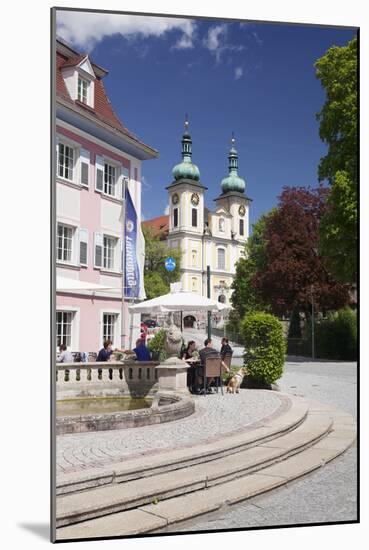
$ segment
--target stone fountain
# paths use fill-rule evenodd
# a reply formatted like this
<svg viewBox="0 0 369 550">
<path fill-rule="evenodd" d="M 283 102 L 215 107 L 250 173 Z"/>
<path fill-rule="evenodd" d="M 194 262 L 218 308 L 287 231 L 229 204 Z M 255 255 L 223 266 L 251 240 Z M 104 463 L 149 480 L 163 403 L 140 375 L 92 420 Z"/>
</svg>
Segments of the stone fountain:
<svg viewBox="0 0 369 550">
<path fill-rule="evenodd" d="M 182 343 L 182 334 L 179 328 L 174 324 L 172 312 L 170 313 L 169 322 L 166 328 L 165 349 L 168 355 L 167 359 L 156 367 L 158 371 L 159 391 L 168 391 L 189 394 L 189 391 L 187 385 L 187 374 L 188 364 L 183 360 L 178 358 L 178 355 L 181 349 Z"/>
</svg>

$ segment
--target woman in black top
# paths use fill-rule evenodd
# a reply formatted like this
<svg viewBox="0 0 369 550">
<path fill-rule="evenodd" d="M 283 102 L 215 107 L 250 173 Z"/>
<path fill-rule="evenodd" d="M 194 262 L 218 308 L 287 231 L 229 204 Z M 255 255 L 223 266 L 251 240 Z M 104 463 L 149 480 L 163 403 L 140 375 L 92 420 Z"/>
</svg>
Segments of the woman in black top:
<svg viewBox="0 0 369 550">
<path fill-rule="evenodd" d="M 222 359 L 224 359 L 225 355 L 233 355 L 233 351 L 230 345 L 229 346 L 229 341 L 227 337 L 223 337 L 221 343 L 222 344 L 221 347 L 220 354 Z"/>
<path fill-rule="evenodd" d="M 195 367 L 194 365 L 190 365 L 187 370 L 187 385 L 189 388 L 191 392 L 193 392 L 195 384 Z M 183 352 L 181 356 L 181 359 L 185 360 L 185 361 L 193 357 L 193 354 L 196 348 L 196 344 L 195 341 L 189 341 L 187 347 Z"/>
<path fill-rule="evenodd" d="M 193 352 L 194 352 L 196 348 L 196 344 L 195 341 L 189 341 L 186 349 L 182 352 L 181 359 L 188 360 L 186 359 L 192 358 Z"/>
</svg>

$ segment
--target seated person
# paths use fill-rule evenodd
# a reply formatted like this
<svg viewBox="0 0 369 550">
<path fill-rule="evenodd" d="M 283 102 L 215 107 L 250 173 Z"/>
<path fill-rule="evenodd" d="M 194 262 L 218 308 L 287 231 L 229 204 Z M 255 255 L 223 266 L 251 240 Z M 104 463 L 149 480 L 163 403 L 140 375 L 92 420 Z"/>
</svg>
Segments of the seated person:
<svg viewBox="0 0 369 550">
<path fill-rule="evenodd" d="M 141 338 L 139 338 L 136 342 L 136 346 L 133 350 L 136 355 L 137 362 L 138 361 L 151 361 L 151 357 L 150 352 L 146 345 L 145 344 L 145 340 Z"/>
<path fill-rule="evenodd" d="M 186 360 L 193 357 L 193 354 L 196 349 L 196 345 L 195 341 L 191 341 L 193 340 L 189 341 L 187 346 L 183 351 L 180 358 Z"/>
<path fill-rule="evenodd" d="M 72 363 L 74 360 L 72 353 L 69 351 L 67 351 L 67 349 L 66 345 L 62 343 L 59 347 L 60 353 L 60 354 L 57 359 L 58 364 L 59 363 Z"/>
<path fill-rule="evenodd" d="M 186 360 L 190 359 L 194 359 L 198 357 L 198 353 L 196 349 L 196 342 L 191 340 L 181 354 L 181 359 Z M 194 391 L 195 381 L 196 368 L 194 364 L 190 364 L 187 370 L 187 385 L 192 393 Z"/>
<path fill-rule="evenodd" d="M 96 362 L 104 362 L 109 361 L 110 357 L 112 353 L 112 341 L 109 339 L 105 340 L 104 342 L 102 350 L 101 348 L 96 359 Z"/>
<path fill-rule="evenodd" d="M 219 357 L 219 354 L 215 348 L 213 348 L 213 343 L 211 339 L 207 338 L 204 342 L 204 348 L 201 349 L 199 353 L 200 355 L 201 365 L 200 369 L 197 369 L 197 372 L 201 377 L 200 381 L 199 379 L 200 385 L 204 371 L 204 368 L 206 360 L 206 358 L 210 356 L 215 357 Z M 214 382 L 214 378 L 210 378 L 208 382 L 208 386 L 209 386 Z"/>
</svg>

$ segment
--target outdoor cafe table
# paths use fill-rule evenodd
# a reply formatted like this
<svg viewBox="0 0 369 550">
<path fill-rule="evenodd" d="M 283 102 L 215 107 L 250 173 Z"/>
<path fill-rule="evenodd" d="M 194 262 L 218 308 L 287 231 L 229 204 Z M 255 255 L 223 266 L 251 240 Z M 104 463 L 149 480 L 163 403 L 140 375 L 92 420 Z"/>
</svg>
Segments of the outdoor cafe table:
<svg viewBox="0 0 369 550">
<path fill-rule="evenodd" d="M 187 372 L 187 384 L 191 391 L 192 390 L 193 390 L 196 385 L 198 376 L 199 376 L 199 371 L 201 366 L 201 359 L 190 358 L 185 360 L 190 366 Z"/>
</svg>

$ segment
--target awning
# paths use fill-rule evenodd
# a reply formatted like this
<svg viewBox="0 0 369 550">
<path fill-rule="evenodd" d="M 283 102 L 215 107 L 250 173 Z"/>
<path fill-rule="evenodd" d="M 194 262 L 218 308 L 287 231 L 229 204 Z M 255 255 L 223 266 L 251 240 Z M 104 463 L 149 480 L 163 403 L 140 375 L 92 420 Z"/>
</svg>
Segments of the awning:
<svg viewBox="0 0 369 550">
<path fill-rule="evenodd" d="M 109 291 L 113 290 L 120 291 L 119 287 L 110 287 L 94 283 L 83 281 L 77 279 L 73 279 L 60 276 L 57 276 L 56 284 L 58 292 L 68 292 L 75 291 L 73 292 L 82 291 L 91 291 L 89 292 L 98 291 Z"/>
<path fill-rule="evenodd" d="M 129 311 L 132 313 L 155 313 L 175 311 L 211 311 L 223 309 L 221 304 L 214 300 L 204 297 L 192 292 L 182 291 L 166 294 L 150 300 L 145 301 L 129 307 Z"/>
</svg>

